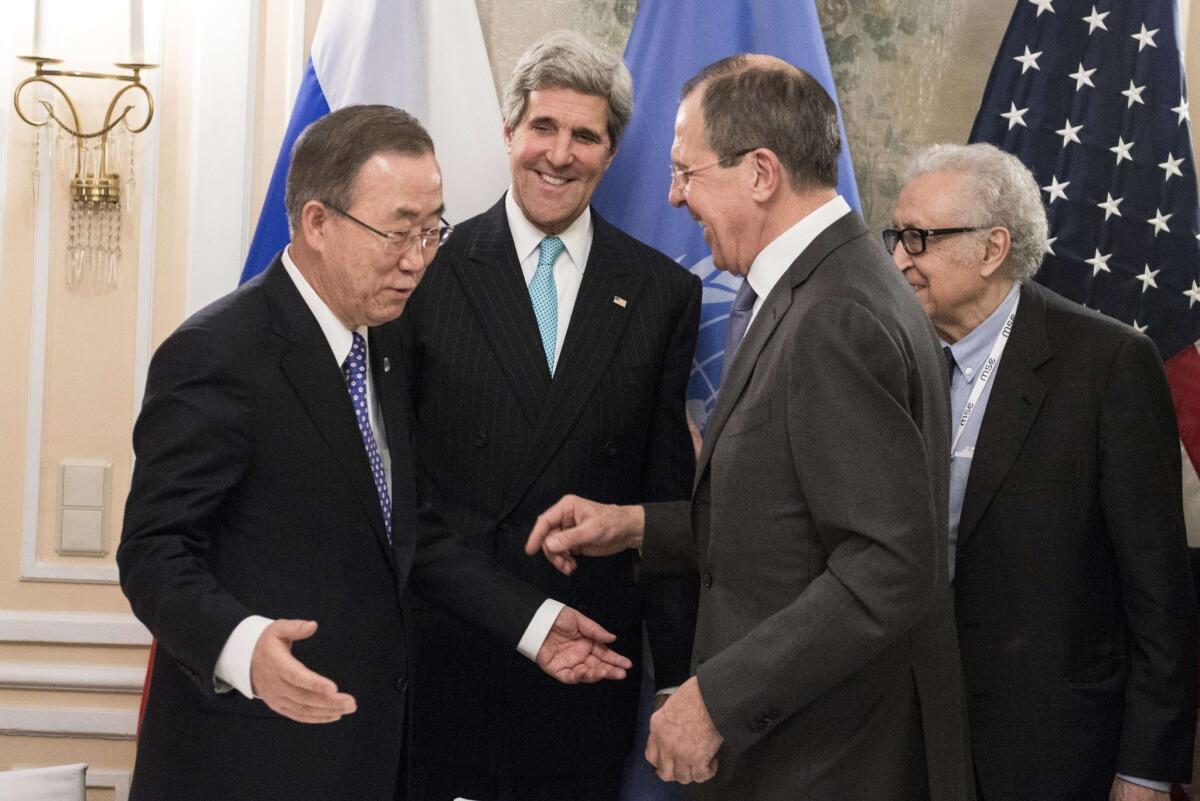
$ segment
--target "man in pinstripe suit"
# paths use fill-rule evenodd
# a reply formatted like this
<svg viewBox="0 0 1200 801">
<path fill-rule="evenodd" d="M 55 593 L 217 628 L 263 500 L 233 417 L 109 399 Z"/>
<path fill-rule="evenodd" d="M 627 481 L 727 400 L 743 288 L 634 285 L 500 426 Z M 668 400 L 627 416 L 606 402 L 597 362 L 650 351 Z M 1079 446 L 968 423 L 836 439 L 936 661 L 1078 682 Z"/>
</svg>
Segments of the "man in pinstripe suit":
<svg viewBox="0 0 1200 801">
<path fill-rule="evenodd" d="M 459 225 L 404 314 L 417 419 L 416 447 L 424 491 L 456 531 L 530 584 L 586 613 L 618 636 L 616 647 L 638 662 L 646 623 L 659 690 L 668 690 L 688 677 L 696 598 L 695 577 L 639 588 L 634 552 L 586 561 L 572 577 L 563 576 L 544 560 L 524 557 L 523 542 L 538 513 L 569 491 L 615 503 L 684 499 L 690 490 L 695 463 L 684 411 L 684 394 L 696 338 L 701 294 L 699 282 L 671 260 L 615 229 L 589 208 L 590 197 L 614 155 L 632 104 L 632 79 L 619 59 L 571 33 L 543 38 L 520 59 L 506 92 L 504 134 L 510 158 L 513 186 L 492 209 Z M 622 764 L 633 743 L 639 692 L 637 678 L 585 690 L 560 689 L 479 636 L 479 632 L 431 609 L 417 609 L 414 729 L 423 734 L 414 747 L 416 797 L 432 801 L 455 799 L 615 799 L 619 794 Z"/>
</svg>

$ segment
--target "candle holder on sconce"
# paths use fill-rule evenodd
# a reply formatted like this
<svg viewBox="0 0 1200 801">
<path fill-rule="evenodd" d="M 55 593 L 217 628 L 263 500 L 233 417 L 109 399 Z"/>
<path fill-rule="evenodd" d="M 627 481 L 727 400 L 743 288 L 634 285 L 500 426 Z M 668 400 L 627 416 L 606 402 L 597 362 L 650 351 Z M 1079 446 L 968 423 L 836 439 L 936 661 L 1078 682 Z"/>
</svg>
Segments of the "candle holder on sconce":
<svg viewBox="0 0 1200 801">
<path fill-rule="evenodd" d="M 19 56 L 19 60 L 36 65 L 34 74 L 19 83 L 14 92 L 14 103 L 18 117 L 35 128 L 34 189 L 36 206 L 42 130 L 56 131 L 60 141 L 64 134 L 71 139 L 75 169 L 70 183 L 72 195 L 67 253 L 67 284 L 79 284 L 89 275 L 102 286 L 115 287 L 121 255 L 120 242 L 122 208 L 129 210 L 128 191 L 135 185 L 133 136 L 148 128 L 154 114 L 153 96 L 141 80 L 141 72 L 159 66 L 145 63 L 114 63 L 124 73 L 100 73 L 46 68 L 61 64 L 63 60 L 40 56 Z M 84 130 L 75 103 L 67 92 L 51 78 L 72 78 L 110 80 L 125 83 L 111 97 L 101 127 L 89 132 Z M 22 93 L 34 83 L 51 87 L 65 106 L 64 114 L 54 99 L 35 98 L 31 107 L 41 107 L 42 115 L 22 109 Z M 118 105 L 131 91 L 145 101 L 145 117 L 139 122 L 131 122 L 130 116 L 138 104 L 130 102 L 118 110 Z M 119 133 L 126 133 L 128 160 L 121 158 Z M 123 193 L 121 167 L 128 165 L 124 183 L 128 192 Z"/>
</svg>

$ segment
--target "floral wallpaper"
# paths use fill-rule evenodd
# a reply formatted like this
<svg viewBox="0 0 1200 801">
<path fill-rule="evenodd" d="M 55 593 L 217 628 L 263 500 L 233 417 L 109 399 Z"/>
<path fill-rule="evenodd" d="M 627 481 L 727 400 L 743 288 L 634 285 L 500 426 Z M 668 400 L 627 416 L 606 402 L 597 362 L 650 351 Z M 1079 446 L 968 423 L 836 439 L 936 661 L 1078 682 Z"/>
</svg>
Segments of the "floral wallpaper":
<svg viewBox="0 0 1200 801">
<path fill-rule="evenodd" d="M 884 227 L 889 220 L 891 205 L 901 184 L 906 160 L 920 147 L 938 141 L 966 141 L 991 65 L 1016 0 L 816 0 L 861 196 L 864 216 L 872 227 Z M 549 31 L 567 27 L 622 52 L 637 10 L 637 0 L 476 0 L 497 86 L 502 86 L 520 53 L 536 38 Z M 720 0 L 676 0 L 680 2 L 724 2 Z"/>
</svg>

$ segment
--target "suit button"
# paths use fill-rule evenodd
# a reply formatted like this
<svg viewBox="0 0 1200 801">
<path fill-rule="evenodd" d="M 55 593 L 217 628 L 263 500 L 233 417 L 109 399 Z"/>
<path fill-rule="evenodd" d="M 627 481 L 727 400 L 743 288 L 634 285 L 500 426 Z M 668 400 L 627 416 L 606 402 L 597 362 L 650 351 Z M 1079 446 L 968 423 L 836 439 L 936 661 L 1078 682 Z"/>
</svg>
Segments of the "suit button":
<svg viewBox="0 0 1200 801">
<path fill-rule="evenodd" d="M 400 677 L 395 680 L 394 684 L 394 688 L 398 693 L 402 693 L 406 692 L 407 688 L 407 679 L 403 677 Z"/>
<path fill-rule="evenodd" d="M 474 445 L 481 448 L 486 447 L 488 440 L 487 435 L 483 432 L 477 432 L 474 438 Z"/>
<path fill-rule="evenodd" d="M 615 457 L 618 453 L 618 449 L 614 441 L 610 440 L 603 445 L 603 453 L 609 457 Z"/>
<path fill-rule="evenodd" d="M 709 571 L 705 570 L 702 575 L 703 583 L 704 588 L 711 588 L 713 584 L 713 579 L 712 575 Z"/>
</svg>

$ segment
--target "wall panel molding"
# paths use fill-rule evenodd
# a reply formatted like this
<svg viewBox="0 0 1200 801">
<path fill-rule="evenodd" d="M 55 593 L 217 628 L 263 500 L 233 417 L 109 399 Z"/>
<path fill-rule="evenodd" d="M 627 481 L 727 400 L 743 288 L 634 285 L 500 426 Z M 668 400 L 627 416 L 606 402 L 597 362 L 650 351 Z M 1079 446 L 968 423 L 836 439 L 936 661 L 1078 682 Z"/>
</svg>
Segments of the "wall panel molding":
<svg viewBox="0 0 1200 801">
<path fill-rule="evenodd" d="M 138 710 L 114 710 L 35 706 L 0 706 L 0 734 L 22 736 L 71 737 L 131 740 L 136 737 Z"/>
<path fill-rule="evenodd" d="M 114 791 L 114 801 L 128 801 L 131 781 L 131 771 L 125 770 L 97 769 L 89 767 L 86 776 L 86 787 L 91 788 L 103 789 L 110 788 Z"/>
<path fill-rule="evenodd" d="M 37 643 L 118 646 L 149 646 L 152 638 L 149 632 L 133 615 L 121 614 L 0 610 L 0 643 Z"/>
<path fill-rule="evenodd" d="M 80 692 L 119 693 L 140 694 L 145 676 L 145 668 L 97 666 L 62 663 L 38 663 L 7 661 L 0 661 L 0 687 L 12 689 L 35 690 L 60 690 Z"/>
<path fill-rule="evenodd" d="M 38 557 L 39 509 L 41 486 L 47 348 L 46 344 L 53 221 L 56 204 L 65 201 L 54 189 L 53 147 L 46 145 L 41 148 L 39 195 L 34 234 L 33 286 L 29 350 L 29 378 L 27 401 L 25 459 L 20 559 L 20 580 L 94 584 L 118 584 L 118 570 L 115 565 L 40 561 Z M 156 120 L 146 131 L 136 137 L 141 152 L 135 166 L 139 198 L 136 318 L 134 344 L 134 414 L 140 406 L 149 359 L 152 319 L 159 146 L 162 120 Z M 163 29 L 162 0 L 151 0 L 145 7 L 147 53 L 162 53 Z M 145 75 L 145 83 L 159 103 L 158 114 L 163 114 L 161 70 L 149 70 Z"/>
<path fill-rule="evenodd" d="M 254 111 L 258 49 L 259 1 L 240 3 L 205 3 L 196 9 L 197 21 L 191 125 L 188 231 L 185 315 L 192 313 L 235 288 L 248 249 L 252 171 Z"/>
</svg>

